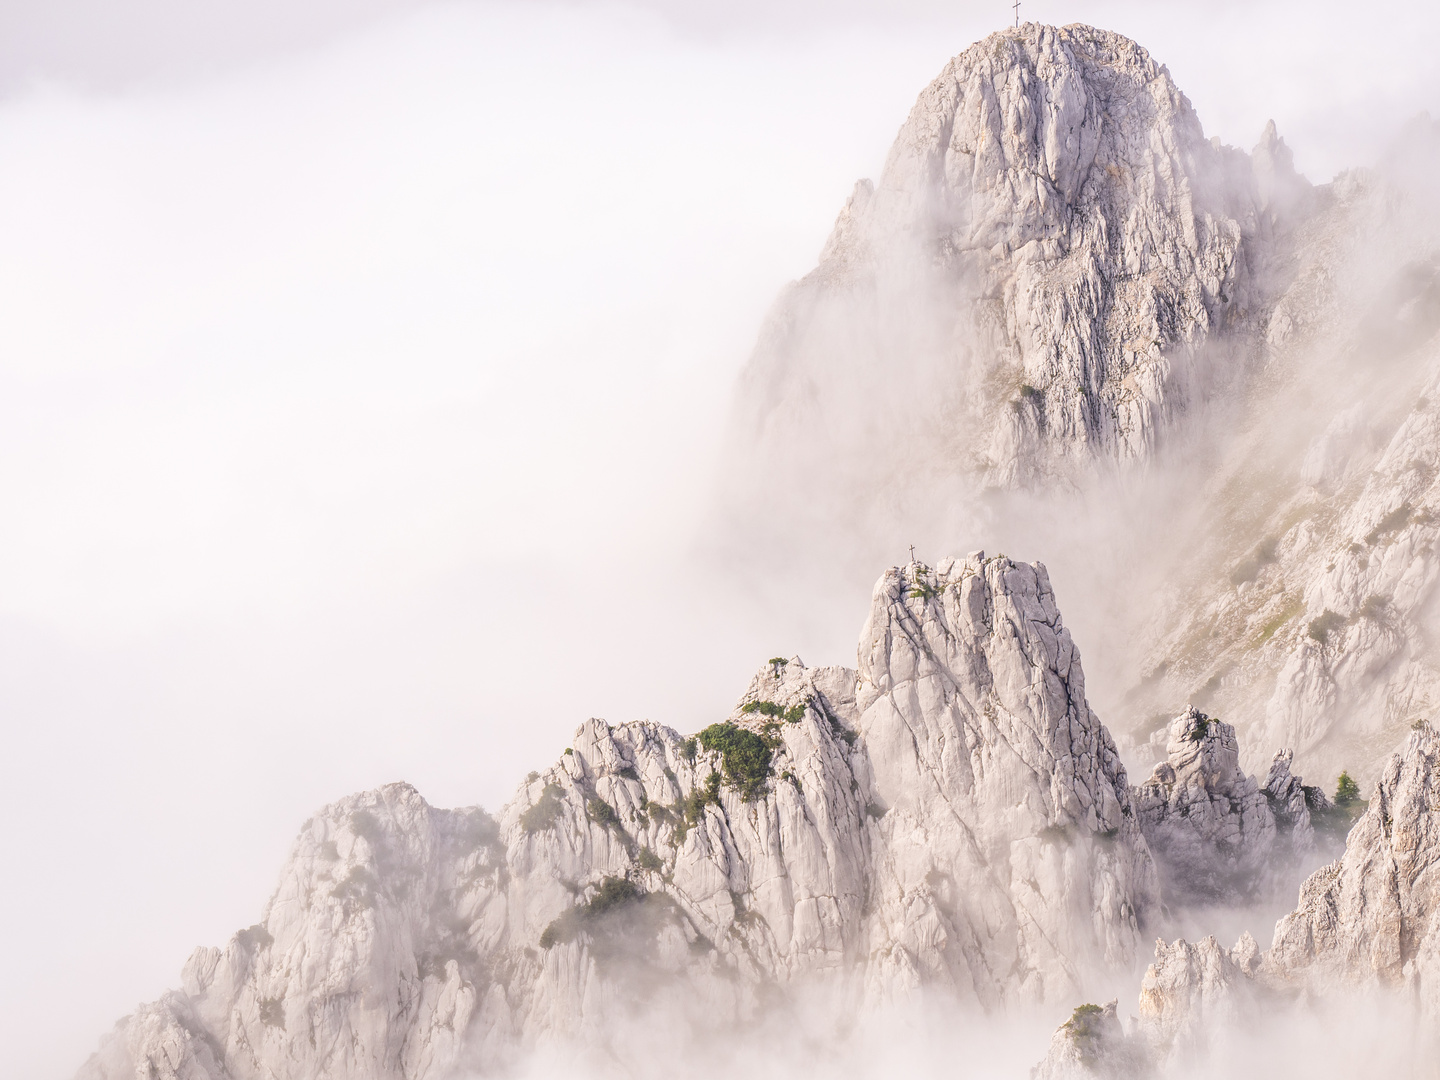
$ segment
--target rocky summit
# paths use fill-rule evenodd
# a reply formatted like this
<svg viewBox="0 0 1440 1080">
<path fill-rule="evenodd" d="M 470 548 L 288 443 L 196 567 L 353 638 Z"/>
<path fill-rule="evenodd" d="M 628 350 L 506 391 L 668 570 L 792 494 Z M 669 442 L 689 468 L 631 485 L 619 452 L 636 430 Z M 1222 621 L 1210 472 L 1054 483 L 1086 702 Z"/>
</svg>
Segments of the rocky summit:
<svg viewBox="0 0 1440 1080">
<path fill-rule="evenodd" d="M 914 450 L 915 436 L 870 415 L 865 433 L 850 427 L 848 406 L 857 390 L 935 395 L 937 432 L 924 450 L 1001 487 L 1036 484 L 1067 470 L 1067 460 L 1149 458 L 1177 421 L 1243 376 L 1249 355 L 1234 342 L 1257 332 L 1263 300 L 1254 265 L 1265 262 L 1281 217 L 1307 190 L 1272 127 L 1252 156 L 1211 142 L 1168 71 L 1132 40 L 1090 27 L 1026 25 L 979 41 L 951 61 L 922 94 L 893 144 L 877 183 L 858 183 L 812 273 L 782 297 L 746 374 L 742 428 L 780 458 L 806 454 L 805 443 L 818 437 L 845 455 L 873 452 L 883 440 Z"/>
</svg>

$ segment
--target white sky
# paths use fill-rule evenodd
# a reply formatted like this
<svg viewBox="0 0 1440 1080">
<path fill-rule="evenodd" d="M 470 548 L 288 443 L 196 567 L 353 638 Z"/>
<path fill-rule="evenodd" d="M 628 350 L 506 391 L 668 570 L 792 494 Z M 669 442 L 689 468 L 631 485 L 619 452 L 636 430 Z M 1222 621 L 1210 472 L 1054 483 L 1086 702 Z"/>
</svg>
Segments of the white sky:
<svg viewBox="0 0 1440 1080">
<path fill-rule="evenodd" d="M 326 801 L 390 779 L 410 779 L 436 804 L 501 803 L 525 771 L 555 757 L 585 716 L 649 717 L 692 730 L 727 709 L 761 660 L 798 649 L 808 662 L 850 662 L 871 581 L 841 583 L 811 611 L 774 605 L 690 558 L 729 386 L 778 287 L 808 270 L 853 180 L 875 173 L 913 98 L 949 56 L 1006 19 L 1004 4 L 581 5 L 264 2 L 200 6 L 175 0 L 5 2 L 0 8 L 0 500 L 0 856 L 8 886 L 0 897 L 0 1040 L 9 1073 L 46 1080 L 69 1076 L 116 1018 L 174 983 L 187 953 L 256 920 L 299 822 Z M 1417 4 L 1369 11 L 1314 5 L 1036 3 L 1026 17 L 1098 23 L 1134 35 L 1170 66 L 1212 133 L 1248 148 L 1271 115 L 1314 180 L 1372 155 L 1407 117 L 1440 104 L 1425 47 L 1440 18 Z"/>
</svg>

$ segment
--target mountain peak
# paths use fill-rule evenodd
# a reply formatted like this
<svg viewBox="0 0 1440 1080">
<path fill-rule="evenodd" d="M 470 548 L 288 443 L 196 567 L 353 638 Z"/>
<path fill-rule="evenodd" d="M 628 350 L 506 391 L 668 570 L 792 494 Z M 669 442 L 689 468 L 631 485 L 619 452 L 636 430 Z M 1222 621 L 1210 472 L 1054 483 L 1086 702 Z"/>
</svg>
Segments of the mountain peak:
<svg viewBox="0 0 1440 1080">
<path fill-rule="evenodd" d="M 1191 103 L 1145 49 L 1121 35 L 1082 25 L 1056 27 L 1032 23 L 990 35 L 953 58 L 919 96 L 888 154 L 877 183 L 859 183 L 838 218 L 815 271 L 785 296 L 747 369 L 740 415 L 752 456 L 772 476 L 780 462 L 825 444 L 827 459 L 796 472 L 834 474 L 837 490 L 865 492 L 876 455 L 946 461 L 953 472 L 983 487 L 1034 487 L 1098 462 L 1149 459 L 1186 414 L 1245 377 L 1246 351 L 1212 346 L 1244 331 L 1258 302 L 1249 269 L 1265 239 L 1266 194 L 1290 163 L 1278 140 L 1262 142 L 1261 180 L 1246 154 L 1208 141 Z M 900 396 L 934 403 L 923 424 L 885 425 L 886 414 L 903 412 Z M 942 446 L 915 443 L 943 431 Z"/>
</svg>

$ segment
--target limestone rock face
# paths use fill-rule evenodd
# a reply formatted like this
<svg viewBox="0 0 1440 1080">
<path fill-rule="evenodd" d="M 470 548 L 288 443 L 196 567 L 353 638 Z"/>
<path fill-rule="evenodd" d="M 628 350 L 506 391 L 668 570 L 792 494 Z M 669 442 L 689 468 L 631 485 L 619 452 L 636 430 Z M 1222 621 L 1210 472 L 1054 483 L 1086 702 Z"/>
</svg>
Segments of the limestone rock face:
<svg viewBox="0 0 1440 1080">
<path fill-rule="evenodd" d="M 1232 1031 L 1242 1024 L 1246 1009 L 1254 1000 L 1250 981 L 1259 962 L 1260 949 L 1247 931 L 1234 948 L 1226 952 L 1212 935 L 1192 945 L 1181 939 L 1170 945 L 1157 940 L 1154 961 L 1148 968 L 1141 986 L 1139 1004 L 1142 1037 L 1148 1040 L 1156 1059 L 1164 1063 L 1200 1059 L 1209 1049 L 1209 1034 L 1214 1031 Z"/>
<path fill-rule="evenodd" d="M 940 455 L 946 469 L 1001 487 L 1033 485 L 1087 461 L 1148 458 L 1180 416 L 1200 406 L 1242 376 L 1247 354 L 1225 342 L 1250 327 L 1253 288 L 1246 246 L 1267 245 L 1278 206 L 1308 189 L 1272 128 L 1253 157 L 1207 141 L 1193 109 L 1165 69 L 1132 40 L 1090 27 L 1026 25 L 989 36 L 955 57 L 921 95 L 895 140 L 877 184 L 862 180 L 840 215 L 816 270 L 780 299 L 744 379 L 740 427 L 771 468 L 817 444 L 862 469 L 865 456 L 880 454 L 888 464 Z M 871 402 L 859 426 L 852 407 Z M 914 422 L 925 400 L 937 406 Z"/>
<path fill-rule="evenodd" d="M 1301 778 L 1292 773 L 1293 751 L 1283 750 L 1276 753 L 1261 791 L 1267 800 L 1276 824 L 1277 839 L 1288 839 L 1289 847 L 1299 856 L 1315 849 L 1315 831 L 1312 821 L 1312 811 L 1323 814 L 1331 809 L 1331 802 L 1320 787 L 1304 785 Z"/>
<path fill-rule="evenodd" d="M 885 842 L 877 872 L 881 895 L 896 910 L 921 914 L 890 930 L 881 968 L 924 964 L 917 972 L 951 980 L 962 994 L 988 1006 L 1008 1000 L 1060 1001 L 1083 985 L 1082 971 L 1126 965 L 1136 953 L 1141 927 L 1159 898 L 1154 868 L 1134 813 L 1126 776 L 1112 739 L 1087 704 L 1078 653 L 1063 624 L 1044 568 L 976 554 L 962 563 L 948 559 L 933 571 L 919 563 L 889 572 L 876 587 L 870 619 L 862 633 L 857 701 L 876 794 L 888 810 L 880 823 Z M 926 940 L 945 942 L 938 952 L 923 947 Z"/>
<path fill-rule="evenodd" d="M 1195 539 L 1164 606 L 1140 634 L 1145 646 L 1127 716 L 1110 722 L 1144 744 L 1158 711 L 1187 699 L 1234 722 L 1250 755 L 1245 767 L 1259 771 L 1274 746 L 1292 747 L 1302 772 L 1331 786 L 1342 769 L 1369 786 L 1412 722 L 1431 717 L 1440 701 L 1440 666 L 1431 647 L 1440 573 L 1440 259 L 1440 225 L 1432 183 L 1440 162 L 1440 126 L 1427 119 L 1404 133 L 1403 152 L 1371 169 L 1348 172 L 1316 193 L 1313 212 L 1291 237 L 1264 337 L 1265 385 L 1254 384 L 1218 437 L 1204 484 L 1197 486 Z"/>
<path fill-rule="evenodd" d="M 407 785 L 397 784 L 335 803 L 305 825 L 261 923 L 239 933 L 222 949 L 198 949 L 184 968 L 181 989 L 140 1010 L 79 1074 L 88 1080 L 153 1076 L 194 1080 L 275 1075 L 328 1077 L 416 1075 L 452 1065 L 477 1004 L 473 950 L 445 919 L 453 911 L 484 922 L 501 862 L 496 825 L 481 811 L 434 811 Z"/>
<path fill-rule="evenodd" d="M 1411 733 L 1404 748 L 1387 763 L 1369 805 L 1350 832 L 1343 858 L 1315 873 L 1303 886 L 1298 907 L 1277 924 L 1274 943 L 1263 960 L 1269 978 L 1304 985 L 1315 993 L 1376 987 L 1402 992 L 1413 999 L 1429 1023 L 1440 1022 L 1440 812 L 1440 736 L 1430 724 L 1421 724 Z"/>
<path fill-rule="evenodd" d="M 1166 747 L 1168 756 L 1135 794 L 1140 825 L 1158 864 L 1168 895 L 1199 903 L 1236 903 L 1252 897 L 1265 881 L 1262 870 L 1271 859 L 1277 834 L 1269 802 L 1254 778 L 1246 775 L 1239 766 L 1239 749 L 1234 728 L 1191 707 L 1172 722 Z"/>
<path fill-rule="evenodd" d="M 1079 660 L 1041 567 L 978 557 L 932 569 L 917 563 L 889 572 L 877 585 L 856 671 L 775 659 L 760 670 L 727 720 L 688 739 L 660 724 L 586 721 L 556 765 L 530 776 L 500 814 L 431 808 L 409 785 L 395 784 L 334 803 L 305 825 L 262 920 L 219 949 L 198 949 L 184 969 L 181 988 L 124 1020 L 80 1073 L 82 1080 L 414 1080 L 502 1068 L 518 1051 L 539 1046 L 579 1046 L 623 1061 L 640 1015 L 648 1043 L 711 1031 L 782 1009 L 789 989 L 822 993 L 838 1017 L 930 988 L 968 1003 L 1062 1002 L 1130 964 L 1156 895 L 1155 876 L 1113 742 L 1086 702 Z"/>
</svg>

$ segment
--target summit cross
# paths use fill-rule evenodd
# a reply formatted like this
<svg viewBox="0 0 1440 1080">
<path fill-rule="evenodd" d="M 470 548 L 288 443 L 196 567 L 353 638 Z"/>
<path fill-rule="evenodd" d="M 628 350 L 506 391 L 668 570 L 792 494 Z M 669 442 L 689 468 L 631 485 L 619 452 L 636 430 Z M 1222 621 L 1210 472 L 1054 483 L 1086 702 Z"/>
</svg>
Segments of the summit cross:
<svg viewBox="0 0 1440 1080">
<path fill-rule="evenodd" d="M 1019 14 L 1018 16 L 1021 0 L 1014 0 L 1012 6 L 1015 13 L 1015 27 L 1018 28 L 1019 24 Z"/>
</svg>

